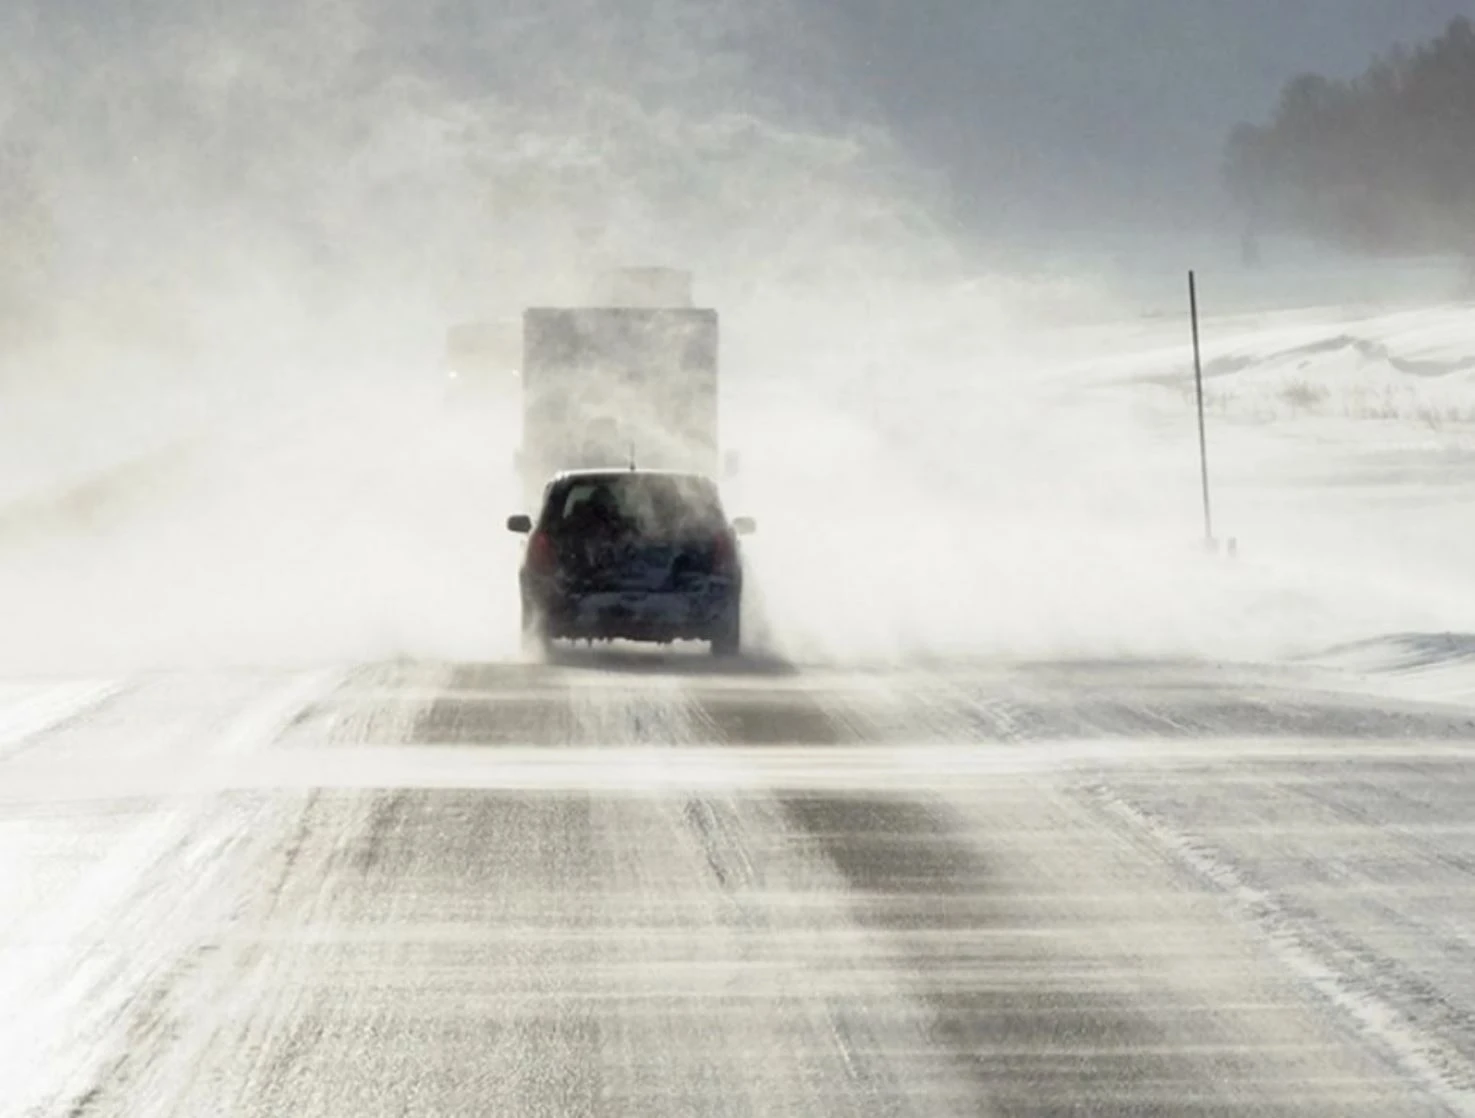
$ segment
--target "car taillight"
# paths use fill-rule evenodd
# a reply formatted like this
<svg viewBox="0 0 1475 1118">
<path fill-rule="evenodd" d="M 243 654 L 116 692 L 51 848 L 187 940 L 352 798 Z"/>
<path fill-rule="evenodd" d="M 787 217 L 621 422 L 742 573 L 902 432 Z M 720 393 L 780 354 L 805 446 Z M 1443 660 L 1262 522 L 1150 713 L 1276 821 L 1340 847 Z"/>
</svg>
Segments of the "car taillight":
<svg viewBox="0 0 1475 1118">
<path fill-rule="evenodd" d="M 713 568 L 715 573 L 724 575 L 733 573 L 737 566 L 737 560 L 736 549 L 733 537 L 726 533 L 721 533 L 715 539 Z"/>
<path fill-rule="evenodd" d="M 527 550 L 526 565 L 530 572 L 541 575 L 552 574 L 556 565 L 556 558 L 552 542 L 545 532 L 537 532 L 530 537 Z"/>
</svg>

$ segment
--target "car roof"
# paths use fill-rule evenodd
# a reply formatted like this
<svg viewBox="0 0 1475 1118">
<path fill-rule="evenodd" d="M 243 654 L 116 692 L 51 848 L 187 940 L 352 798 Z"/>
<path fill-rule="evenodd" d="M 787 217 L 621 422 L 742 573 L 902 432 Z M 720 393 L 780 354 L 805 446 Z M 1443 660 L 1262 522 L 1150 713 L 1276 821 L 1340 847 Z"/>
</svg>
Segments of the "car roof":
<svg viewBox="0 0 1475 1118">
<path fill-rule="evenodd" d="M 716 484 L 707 476 L 696 472 L 650 469 L 608 468 L 590 468 L 561 471 L 550 478 L 550 484 L 573 480 L 609 480 L 626 477 L 661 477 L 705 482 L 709 484 Z"/>
</svg>

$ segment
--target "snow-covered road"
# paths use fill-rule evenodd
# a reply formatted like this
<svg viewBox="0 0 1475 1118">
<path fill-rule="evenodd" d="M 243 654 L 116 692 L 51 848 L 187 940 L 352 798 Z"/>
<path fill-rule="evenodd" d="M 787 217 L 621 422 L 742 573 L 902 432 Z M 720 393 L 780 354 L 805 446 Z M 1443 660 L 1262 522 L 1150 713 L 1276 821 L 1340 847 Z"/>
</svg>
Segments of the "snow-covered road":
<svg viewBox="0 0 1475 1118">
<path fill-rule="evenodd" d="M 0 759 L 0 982 L 5 1115 L 385 1114 L 1475 1114 L 1475 714 L 1315 691 L 1297 671 L 1154 664 L 959 665 L 922 672 L 857 674 L 760 661 L 721 675 L 702 657 L 593 654 L 544 665 L 386 665 L 343 672 L 159 675 L 122 680 L 117 691 L 34 733 Z"/>
</svg>

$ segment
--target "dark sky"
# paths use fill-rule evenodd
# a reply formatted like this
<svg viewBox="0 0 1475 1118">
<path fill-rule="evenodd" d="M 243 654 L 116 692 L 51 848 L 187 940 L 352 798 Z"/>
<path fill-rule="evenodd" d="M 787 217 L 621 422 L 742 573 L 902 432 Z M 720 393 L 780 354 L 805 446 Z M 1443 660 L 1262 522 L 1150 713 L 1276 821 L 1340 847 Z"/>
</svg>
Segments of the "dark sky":
<svg viewBox="0 0 1475 1118">
<path fill-rule="evenodd" d="M 855 91 L 872 97 L 912 153 L 946 172 L 964 208 L 983 210 L 996 222 L 1051 220 L 1090 224 L 1104 218 L 1155 220 L 1214 212 L 1218 157 L 1227 131 L 1238 121 L 1268 115 L 1285 80 L 1303 71 L 1351 77 L 1393 44 L 1431 39 L 1457 14 L 1475 16 L 1475 0 L 906 0 L 808 0 L 831 30 Z"/>
</svg>

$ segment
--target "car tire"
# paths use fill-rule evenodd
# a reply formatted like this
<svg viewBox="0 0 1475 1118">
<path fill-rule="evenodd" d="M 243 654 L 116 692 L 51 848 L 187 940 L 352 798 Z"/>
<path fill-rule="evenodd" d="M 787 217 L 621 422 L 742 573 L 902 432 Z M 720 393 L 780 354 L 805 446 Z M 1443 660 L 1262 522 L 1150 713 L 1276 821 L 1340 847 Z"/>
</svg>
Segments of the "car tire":
<svg viewBox="0 0 1475 1118">
<path fill-rule="evenodd" d="M 551 648 L 551 641 L 544 619 L 525 604 L 522 609 L 521 624 L 521 646 L 524 654 L 542 656 L 547 654 Z"/>
<path fill-rule="evenodd" d="M 712 636 L 710 643 L 710 650 L 713 657 L 730 658 L 737 656 L 741 649 L 741 631 L 739 622 L 735 616 L 722 630 Z"/>
</svg>

